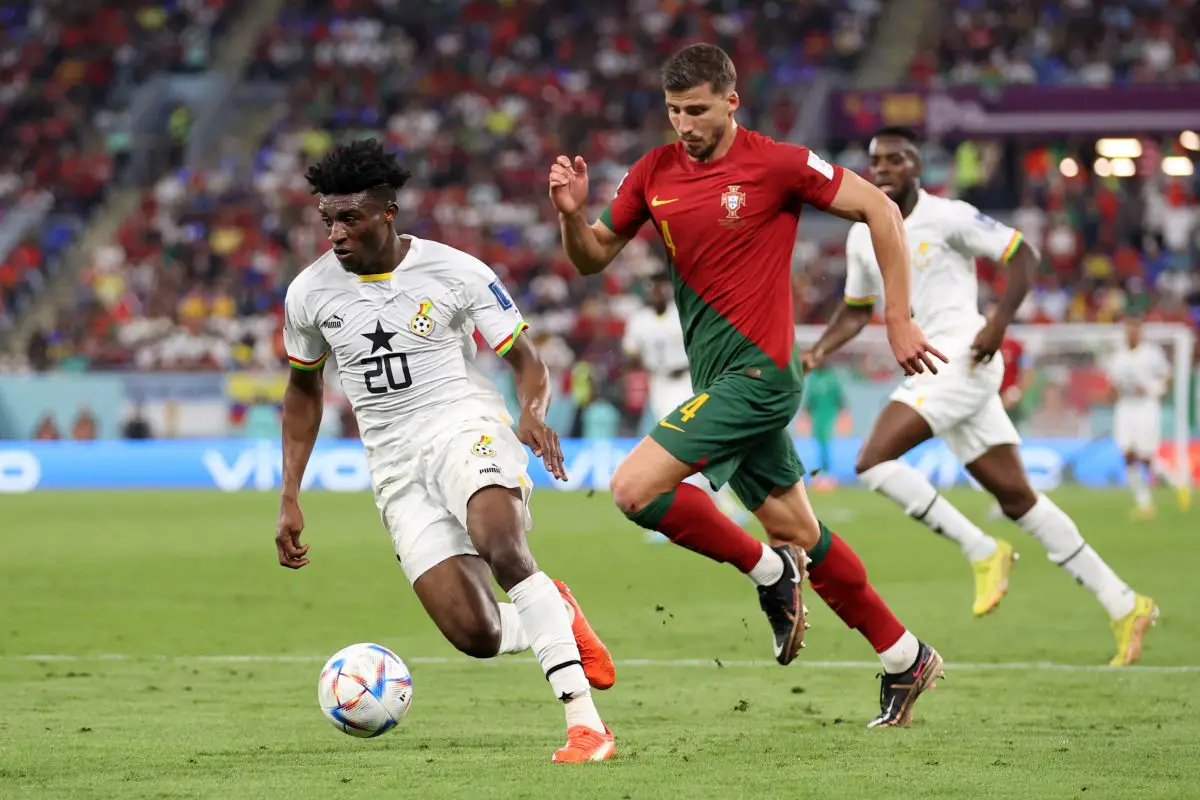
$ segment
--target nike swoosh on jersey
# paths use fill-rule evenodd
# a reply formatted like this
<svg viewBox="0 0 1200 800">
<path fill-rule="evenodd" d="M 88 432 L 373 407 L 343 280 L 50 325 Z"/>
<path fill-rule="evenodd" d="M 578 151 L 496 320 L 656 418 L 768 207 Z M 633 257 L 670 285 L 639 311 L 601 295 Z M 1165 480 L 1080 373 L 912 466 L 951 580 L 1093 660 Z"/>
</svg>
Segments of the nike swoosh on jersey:
<svg viewBox="0 0 1200 800">
<path fill-rule="evenodd" d="M 676 198 L 665 200 L 660 200 L 657 195 L 651 200 L 651 206 L 656 207 L 676 202 L 681 198 Z"/>
</svg>

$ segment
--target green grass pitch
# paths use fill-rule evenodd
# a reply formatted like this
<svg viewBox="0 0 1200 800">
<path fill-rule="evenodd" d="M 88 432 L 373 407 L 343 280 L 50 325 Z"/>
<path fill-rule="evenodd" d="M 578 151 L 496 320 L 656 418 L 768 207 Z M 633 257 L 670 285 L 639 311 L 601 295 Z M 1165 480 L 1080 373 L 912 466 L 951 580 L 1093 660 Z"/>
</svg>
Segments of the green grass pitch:
<svg viewBox="0 0 1200 800">
<path fill-rule="evenodd" d="M 1137 670 L 1081 669 L 1108 661 L 1113 645 L 1106 618 L 1092 597 L 1047 562 L 1039 546 L 1009 523 L 984 522 L 986 530 L 1011 537 L 1021 554 L 1008 599 L 988 619 L 971 618 L 971 572 L 955 547 L 908 520 L 884 500 L 852 489 L 813 497 L 820 514 L 861 552 L 877 587 L 905 623 L 945 655 L 947 679 L 919 702 L 911 729 L 866 731 L 863 724 L 878 710 L 875 654 L 810 594 L 813 626 L 801 659 L 786 669 L 772 663 L 768 631 L 750 583 L 730 569 L 670 546 L 651 545 L 599 495 L 539 493 L 531 543 L 544 570 L 569 582 L 619 662 L 618 685 L 596 699 L 619 741 L 616 760 L 574 768 L 547 763 L 563 737 L 561 711 L 530 657 L 471 662 L 446 645 L 413 598 L 367 495 L 312 494 L 304 497 L 312 564 L 296 574 L 277 567 L 272 536 L 277 499 L 269 494 L 162 493 L 40 494 L 0 498 L 0 798 L 506 798 L 1006 798 L 1179 798 L 1200 792 L 1200 589 L 1200 514 L 1182 515 L 1164 494 L 1156 522 L 1127 523 L 1129 495 L 1075 489 L 1054 493 L 1094 545 L 1134 587 L 1157 598 L 1164 614 Z M 364 639 L 386 644 L 410 662 L 415 702 L 403 726 L 376 740 L 353 740 L 322 719 L 315 698 L 318 667 L 337 648 Z M 988 503 L 980 494 L 950 493 L 970 516 L 982 520 Z"/>
</svg>

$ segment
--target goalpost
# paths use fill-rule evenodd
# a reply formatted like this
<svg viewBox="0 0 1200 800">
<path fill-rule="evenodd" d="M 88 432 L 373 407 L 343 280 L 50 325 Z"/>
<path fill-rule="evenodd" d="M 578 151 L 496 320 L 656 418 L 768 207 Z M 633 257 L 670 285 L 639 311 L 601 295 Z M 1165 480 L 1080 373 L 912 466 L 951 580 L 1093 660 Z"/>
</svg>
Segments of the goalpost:
<svg viewBox="0 0 1200 800">
<path fill-rule="evenodd" d="M 1034 369 L 1036 380 L 1062 387 L 1063 381 L 1086 394 L 1090 382 L 1095 385 L 1107 359 L 1122 343 L 1125 331 L 1121 323 L 1064 323 L 1043 325 L 1011 325 L 1008 334 L 1023 345 L 1027 369 Z M 1168 430 L 1164 440 L 1173 444 L 1175 471 L 1188 486 L 1192 485 L 1192 469 L 1189 455 L 1191 435 L 1190 424 L 1192 395 L 1194 336 L 1190 326 L 1178 323 L 1148 323 L 1143 326 L 1143 339 L 1163 348 L 1173 366 L 1171 388 L 1164 400 L 1164 415 Z M 872 324 L 834 356 L 835 361 L 842 353 L 865 358 L 885 371 L 892 358 L 883 325 Z M 1105 418 L 1111 406 L 1101 399 L 1085 413 L 1097 419 L 1087 436 L 1098 437 L 1111 435 L 1111 418 Z M 800 325 L 796 327 L 797 343 L 801 348 L 811 347 L 825 330 L 824 326 Z M 1086 428 L 1086 420 L 1079 419 Z"/>
</svg>

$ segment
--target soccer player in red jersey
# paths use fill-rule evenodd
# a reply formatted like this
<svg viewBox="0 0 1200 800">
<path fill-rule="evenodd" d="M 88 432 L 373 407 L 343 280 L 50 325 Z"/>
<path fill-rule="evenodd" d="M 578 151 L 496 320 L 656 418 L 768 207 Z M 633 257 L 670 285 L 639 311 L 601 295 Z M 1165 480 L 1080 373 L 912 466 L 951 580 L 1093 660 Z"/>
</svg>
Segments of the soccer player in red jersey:
<svg viewBox="0 0 1200 800">
<path fill-rule="evenodd" d="M 560 156 L 549 172 L 550 198 L 558 211 L 565 250 L 582 275 L 601 272 L 647 220 L 655 226 L 667 250 L 695 395 L 661 420 L 618 468 L 610 481 L 615 502 L 629 519 L 713 560 L 731 563 L 757 585 L 761 604 L 773 629 L 776 660 L 787 665 L 802 645 L 806 611 L 800 595 L 804 577 L 847 625 L 860 631 L 880 655 L 885 667 L 880 712 L 870 726 L 907 725 L 916 699 L 941 674 L 941 656 L 906 630 L 868 583 L 863 563 L 844 541 L 819 522 L 809 502 L 789 430 L 801 402 L 802 370 L 795 351 L 790 271 L 801 206 L 807 203 L 869 226 L 888 286 L 886 315 L 890 345 L 907 375 L 935 369 L 934 357 L 946 360 L 928 342 L 909 314 L 909 253 L 898 209 L 877 188 L 801 146 L 780 143 L 739 126 L 733 117 L 739 106 L 734 66 L 725 51 L 706 43 L 681 49 L 662 69 L 666 106 L 680 141 L 653 150 L 633 165 L 601 219 L 590 225 L 584 214 L 589 182 L 584 159 Z M 755 513 L 776 547 L 767 547 L 719 512 L 705 492 L 682 481 L 699 471 L 716 487 L 729 483 L 747 508 Z"/>
<path fill-rule="evenodd" d="M 1003 372 L 999 392 L 1003 405 L 1013 423 L 1020 422 L 1018 407 L 1023 397 L 1025 367 L 1023 347 L 1019 340 L 1006 335 L 1000 346 L 999 352 L 1003 360 Z"/>
</svg>

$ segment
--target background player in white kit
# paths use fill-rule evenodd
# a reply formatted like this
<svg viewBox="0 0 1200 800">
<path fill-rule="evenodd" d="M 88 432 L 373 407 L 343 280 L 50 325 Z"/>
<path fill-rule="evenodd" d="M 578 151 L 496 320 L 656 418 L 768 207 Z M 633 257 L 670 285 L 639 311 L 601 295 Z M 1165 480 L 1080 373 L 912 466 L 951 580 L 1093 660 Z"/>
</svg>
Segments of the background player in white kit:
<svg viewBox="0 0 1200 800">
<path fill-rule="evenodd" d="M 565 478 L 557 435 L 544 422 L 550 394 L 547 369 L 523 332 L 527 327 L 505 288 L 484 263 L 447 245 L 395 233 L 396 194 L 410 174 L 373 139 L 337 146 L 307 172 L 333 247 L 292 281 L 286 296 L 284 340 L 292 366 L 283 406 L 283 486 L 276 540 L 281 566 L 298 569 L 308 564 L 298 492 L 316 438 L 322 409 L 322 367 L 328 355 L 335 357 L 339 378 L 353 408 L 367 454 L 376 502 L 400 563 L 430 617 L 454 646 L 477 659 L 533 649 L 556 696 L 566 707 L 568 741 L 552 758 L 557 762 L 602 761 L 613 755 L 614 741 L 592 703 L 589 687 L 608 688 L 616 678 L 612 660 L 565 585 L 553 581 L 538 569 L 526 541 L 530 485 L 523 443 L 529 445 L 554 477 Z M 515 435 L 500 395 L 473 366 L 475 328 L 513 369 L 523 408 Z M 492 591 L 492 576 L 513 602 L 498 605 Z"/>
<path fill-rule="evenodd" d="M 970 473 L 998 502 L 1004 514 L 1040 542 L 1051 560 L 1093 592 L 1110 617 L 1118 647 L 1112 666 L 1132 664 L 1140 655 L 1143 637 L 1159 613 L 1153 600 L 1129 588 L 1082 538 L 1075 523 L 1051 500 L 1031 487 L 1018 452 L 1019 435 L 1006 413 L 998 392 L 1003 374 L 1002 360 L 993 358 L 1030 285 L 1040 256 L 1016 231 L 983 214 L 969 204 L 928 195 L 919 186 L 921 164 L 915 133 L 905 128 L 885 128 L 875 135 L 868 150 L 873 181 L 901 208 L 912 253 L 914 318 L 933 344 L 950 358 L 937 374 L 919 374 L 905 380 L 878 417 L 859 454 L 856 468 L 863 484 L 900 504 L 907 514 L 958 543 L 975 570 L 976 590 L 973 612 L 979 617 L 995 608 L 1006 592 L 1015 555 L 1011 543 L 988 536 L 949 503 L 917 469 L 899 460 L 908 450 L 933 437 L 940 437 Z M 883 288 L 866 228 L 857 223 L 848 233 L 846 298 L 817 344 L 804 357 L 807 366 L 814 366 L 865 328 Z M 1007 288 L 994 313 L 986 320 L 979 311 L 975 257 L 987 258 L 1008 266 Z"/>
<path fill-rule="evenodd" d="M 633 313 L 626 324 L 622 347 L 627 355 L 638 358 L 650 375 L 649 408 L 656 420 L 663 419 L 694 395 L 679 316 L 674 306 L 669 274 L 661 273 L 650 278 L 647 305 Z M 701 488 L 710 494 L 721 511 L 740 524 L 752 516 L 738 500 L 728 485 L 715 492 L 706 478 L 698 472 L 684 481 Z M 646 541 L 661 543 L 669 542 L 669 538 L 649 530 Z"/>
<path fill-rule="evenodd" d="M 1106 364 L 1106 370 L 1115 393 L 1113 436 L 1125 458 L 1128 479 L 1136 504 L 1133 515 L 1142 519 L 1154 516 L 1155 509 L 1147 481 L 1148 473 L 1157 475 L 1175 489 L 1181 510 L 1186 510 L 1190 505 L 1190 491 L 1157 459 L 1161 436 L 1161 404 L 1170 384 L 1171 366 L 1162 348 L 1142 339 L 1142 320 L 1130 317 L 1125 321 L 1125 343 Z"/>
</svg>

